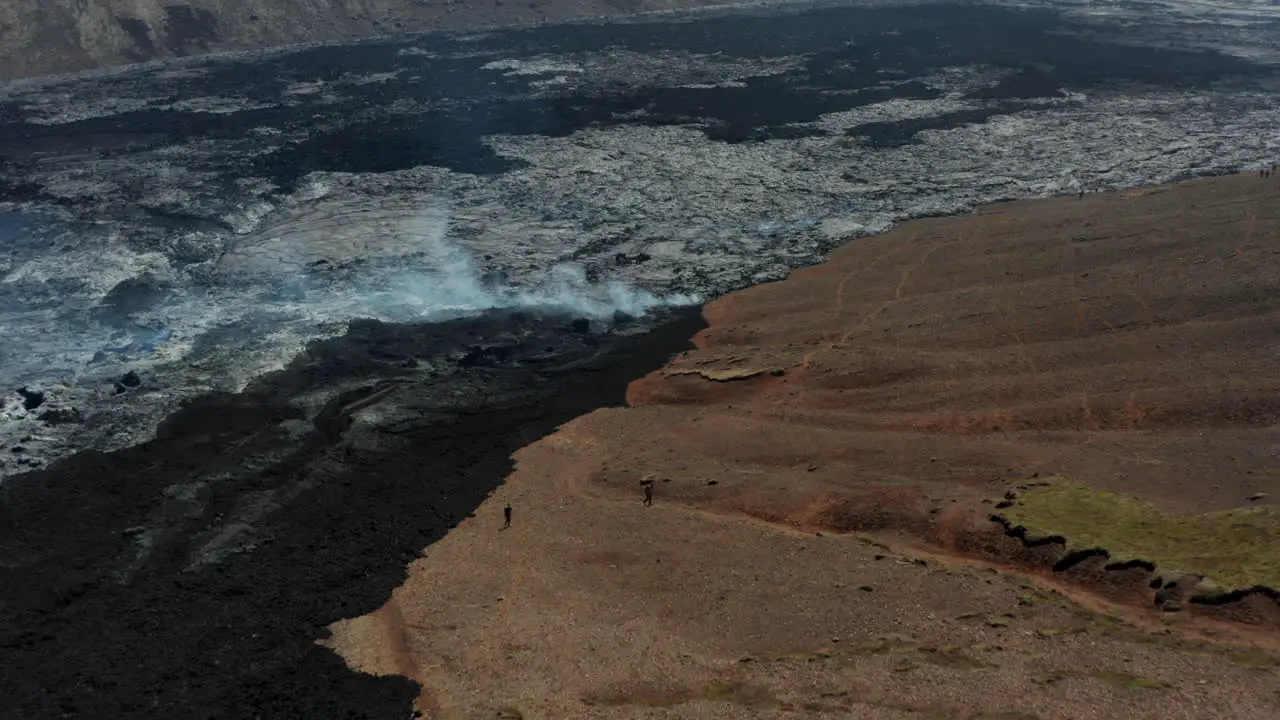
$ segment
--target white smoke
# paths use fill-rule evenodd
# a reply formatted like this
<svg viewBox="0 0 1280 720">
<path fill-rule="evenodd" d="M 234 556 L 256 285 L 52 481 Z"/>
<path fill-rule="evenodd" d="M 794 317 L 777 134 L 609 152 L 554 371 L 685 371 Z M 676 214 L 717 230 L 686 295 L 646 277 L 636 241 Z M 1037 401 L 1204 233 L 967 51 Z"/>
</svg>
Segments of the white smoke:
<svg viewBox="0 0 1280 720">
<path fill-rule="evenodd" d="M 389 279 L 387 290 L 370 299 L 370 310 L 378 314 L 387 313 L 403 317 L 406 309 L 411 309 L 423 320 L 435 315 L 475 312 L 491 309 L 518 309 L 602 319 L 621 313 L 631 316 L 641 316 L 656 308 L 694 305 L 701 300 L 695 295 L 683 294 L 660 296 L 615 280 L 591 284 L 583 267 L 570 264 L 554 266 L 542 282 L 518 285 L 486 283 L 460 249 L 461 257 L 442 267 L 404 274 Z"/>
<path fill-rule="evenodd" d="M 689 294 L 677 294 L 660 297 L 641 289 L 634 288 L 614 279 L 594 285 L 589 282 L 583 267 L 564 263 L 551 269 L 549 281 L 545 286 L 531 291 L 519 291 L 509 296 L 517 307 L 563 309 L 582 316 L 603 317 L 619 312 L 638 317 L 657 307 L 685 306 L 699 303 L 699 297 Z"/>
<path fill-rule="evenodd" d="M 202 382 L 225 388 L 234 376 L 236 389 L 249 377 L 285 365 L 310 340 L 342 332 L 349 320 L 368 317 L 389 322 L 434 322 L 501 308 L 608 321 L 618 312 L 638 318 L 655 309 L 698 304 L 701 298 L 686 294 L 660 296 L 613 279 L 593 284 L 584 268 L 571 263 L 554 266 L 535 277 L 525 275 L 507 279 L 480 267 L 469 251 L 449 238 L 450 212 L 437 206 L 390 223 L 386 238 L 371 236 L 349 255 L 346 270 L 312 271 L 304 248 L 278 248 L 294 262 L 292 271 L 251 277 L 248 282 L 193 284 L 160 255 L 98 252 L 99 267 L 90 272 L 86 254 L 51 253 L 34 257 L 0 278 L 0 329 L 10 341 L 8 350 L 0 350 L 0 387 L 63 385 L 93 387 L 109 394 L 111 381 L 128 369 L 141 371 L 165 363 L 198 361 L 209 375 Z M 166 296 L 118 321 L 99 321 L 93 314 L 102 296 L 121 278 L 163 276 Z M 54 282 L 72 283 L 82 294 L 70 302 Z"/>
<path fill-rule="evenodd" d="M 436 211 L 421 215 L 412 224 L 419 243 L 416 249 L 423 259 L 419 266 L 376 280 L 378 287 L 367 294 L 370 311 L 403 319 L 406 313 L 426 320 L 434 315 L 476 312 L 492 309 L 520 309 L 602 319 L 621 313 L 632 316 L 641 316 L 657 308 L 686 306 L 699 303 L 701 299 L 693 294 L 675 294 L 660 296 L 646 290 L 632 287 L 616 279 L 593 284 L 582 266 L 570 263 L 555 265 L 544 276 L 521 278 L 515 283 L 485 277 L 468 251 L 448 239 L 448 214 Z"/>
</svg>

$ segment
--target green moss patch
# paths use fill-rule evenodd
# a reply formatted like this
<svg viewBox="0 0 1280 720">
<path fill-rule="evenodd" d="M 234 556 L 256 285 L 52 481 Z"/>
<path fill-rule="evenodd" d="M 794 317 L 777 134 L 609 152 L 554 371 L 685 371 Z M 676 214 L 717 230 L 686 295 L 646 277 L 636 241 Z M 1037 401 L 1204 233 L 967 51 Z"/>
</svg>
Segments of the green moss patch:
<svg viewBox="0 0 1280 720">
<path fill-rule="evenodd" d="M 997 667 L 994 663 L 977 656 L 973 653 L 994 649 L 986 645 L 925 645 L 908 636 L 891 633 L 872 636 L 834 649 L 830 648 L 817 651 L 793 653 L 762 659 L 767 662 L 830 662 L 842 665 L 854 664 L 861 658 L 873 656 L 889 656 L 895 658 L 894 670 L 900 672 L 912 670 L 928 665 L 966 670 L 973 670 Z"/>
<path fill-rule="evenodd" d="M 1133 692 L 1148 690 L 1162 690 L 1177 687 L 1174 683 L 1158 679 L 1138 676 L 1124 672 L 1103 670 L 1094 675 L 1097 679 L 1111 686 Z"/>
<path fill-rule="evenodd" d="M 1229 650 L 1224 653 L 1227 659 L 1237 666 L 1249 669 L 1264 670 L 1270 670 L 1280 667 L 1280 658 L 1263 650 L 1255 648 L 1237 648 Z"/>
<path fill-rule="evenodd" d="M 1059 671 L 1032 678 L 1033 683 L 1043 686 L 1051 686 L 1072 678 L 1091 678 L 1114 688 L 1133 692 L 1174 689 L 1178 686 L 1174 683 L 1159 679 L 1140 676 L 1131 673 L 1115 670 L 1105 669 L 1090 673 L 1085 673 L 1069 671 Z"/>
<path fill-rule="evenodd" d="M 1069 552 L 1103 549 L 1114 563 L 1140 561 L 1154 564 L 1159 572 L 1173 572 L 1205 576 L 1225 590 L 1244 590 L 1260 586 L 1280 590 L 1280 510 L 1270 505 L 1243 507 L 1200 515 L 1174 515 L 1138 499 L 1057 481 L 1020 491 L 1012 505 L 1003 510 L 1002 518 L 1012 526 L 1024 528 L 1029 539 L 1059 536 L 1066 541 Z"/>
<path fill-rule="evenodd" d="M 717 681 L 699 689 L 677 686 L 639 686 L 583 696 L 580 701 L 589 706 L 623 706 L 661 708 L 673 707 L 697 701 L 727 702 L 750 707 L 764 707 L 776 705 L 778 701 L 764 688 L 736 682 L 725 682 Z"/>
</svg>

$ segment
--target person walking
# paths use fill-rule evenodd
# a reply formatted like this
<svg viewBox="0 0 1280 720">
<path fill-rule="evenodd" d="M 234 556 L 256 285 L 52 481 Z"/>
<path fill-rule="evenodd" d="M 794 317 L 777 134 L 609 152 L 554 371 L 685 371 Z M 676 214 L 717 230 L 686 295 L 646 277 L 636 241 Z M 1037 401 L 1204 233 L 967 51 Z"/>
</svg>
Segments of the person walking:
<svg viewBox="0 0 1280 720">
<path fill-rule="evenodd" d="M 653 483 L 644 484 L 644 499 L 643 504 L 650 507 L 653 503 Z"/>
<path fill-rule="evenodd" d="M 504 520 L 503 529 L 509 528 L 511 526 L 512 516 L 512 508 L 510 504 L 508 504 L 503 508 Z"/>
</svg>

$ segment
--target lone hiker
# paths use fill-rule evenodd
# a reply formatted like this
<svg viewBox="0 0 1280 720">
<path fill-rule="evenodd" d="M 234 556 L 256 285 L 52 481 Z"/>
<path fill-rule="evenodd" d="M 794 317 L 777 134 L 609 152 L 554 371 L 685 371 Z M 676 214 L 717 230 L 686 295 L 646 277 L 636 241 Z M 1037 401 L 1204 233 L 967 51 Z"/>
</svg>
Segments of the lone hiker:
<svg viewBox="0 0 1280 720">
<path fill-rule="evenodd" d="M 511 526 L 512 514 L 512 508 L 510 504 L 507 504 L 503 510 L 504 518 L 504 522 L 503 529 L 509 528 Z"/>
<path fill-rule="evenodd" d="M 650 507 L 653 503 L 653 485 L 651 481 L 650 483 L 644 485 L 644 499 L 643 504 Z"/>
</svg>

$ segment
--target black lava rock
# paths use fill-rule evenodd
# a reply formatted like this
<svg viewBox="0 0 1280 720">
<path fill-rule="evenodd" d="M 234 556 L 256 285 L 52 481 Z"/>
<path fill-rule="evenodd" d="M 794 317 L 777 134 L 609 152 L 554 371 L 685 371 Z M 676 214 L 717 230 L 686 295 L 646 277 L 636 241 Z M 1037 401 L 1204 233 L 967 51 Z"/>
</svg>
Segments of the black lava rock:
<svg viewBox="0 0 1280 720">
<path fill-rule="evenodd" d="M 16 391 L 24 398 L 24 408 L 29 411 L 39 408 L 45 401 L 45 395 L 43 392 L 22 387 Z"/>
<path fill-rule="evenodd" d="M 83 417 L 80 411 L 75 408 L 53 408 L 47 410 L 39 415 L 38 419 L 48 425 L 53 426 L 63 424 L 78 423 L 83 422 Z"/>
<path fill-rule="evenodd" d="M 150 274 L 146 274 L 140 277 L 124 279 L 109 291 L 95 310 L 95 317 L 100 321 L 110 323 L 127 323 L 130 315 L 147 310 L 161 302 L 169 295 L 171 289 L 169 283 Z"/>
<path fill-rule="evenodd" d="M 182 715 L 194 718 L 409 718 L 419 687 L 406 678 L 368 676 L 351 671 L 338 656 L 316 644 L 330 623 L 376 610 L 404 580 L 406 564 L 470 513 L 512 472 L 512 452 L 597 406 L 623 406 L 628 382 L 660 366 L 705 324 L 692 310 L 648 334 L 600 336 L 598 349 L 568 329 L 569 321 L 496 312 L 442 323 L 397 325 L 373 321 L 353 323 L 346 335 L 311 343 L 304 358 L 236 393 L 216 392 L 190 400 L 161 423 L 153 440 L 108 453 L 82 453 L 45 468 L 34 452 L 5 452 L 5 463 L 32 471 L 0 484 L 0 526 L 37 552 L 14 554 L 19 561 L 0 572 L 0 677 L 0 717 L 103 717 L 126 720 Z M 236 520 L 235 509 L 266 492 L 284 499 L 297 486 L 309 489 L 271 513 L 268 543 L 192 565 L 208 542 L 206 531 Z M 436 380 L 410 377 L 387 357 L 403 359 L 426 348 L 444 357 L 484 347 L 512 354 L 509 360 L 460 369 Z M 157 507 L 175 506 L 142 563 L 121 583 L 121 548 L 138 546 L 137 529 L 155 527 Z M 351 414 L 365 400 L 387 404 L 405 419 L 387 427 L 359 424 Z M 331 394 L 302 437 L 280 430 L 285 420 L 307 422 L 297 399 Z M 205 486 L 209 504 L 169 493 L 170 486 L 192 487 Z M 544 362 L 543 347 L 562 348 L 558 362 Z M 346 453 L 348 430 L 360 438 L 358 452 Z"/>
</svg>

